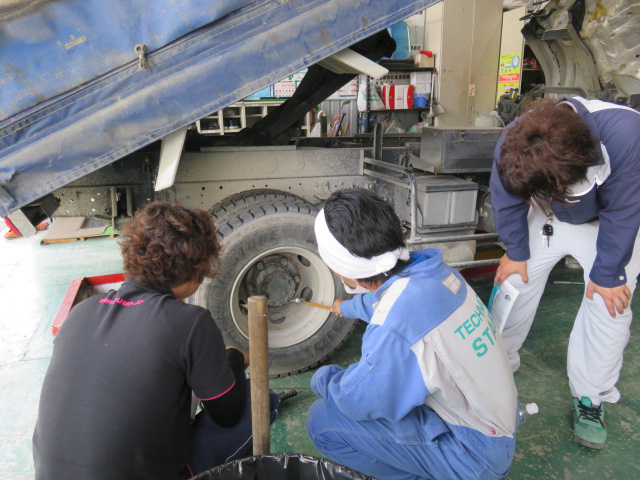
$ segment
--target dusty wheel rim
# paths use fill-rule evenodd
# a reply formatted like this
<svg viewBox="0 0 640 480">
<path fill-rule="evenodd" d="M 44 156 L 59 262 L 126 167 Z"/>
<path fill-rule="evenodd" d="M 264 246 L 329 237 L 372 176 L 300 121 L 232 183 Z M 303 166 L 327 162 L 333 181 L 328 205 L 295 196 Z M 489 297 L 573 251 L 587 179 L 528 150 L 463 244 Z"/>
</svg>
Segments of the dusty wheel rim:
<svg viewBox="0 0 640 480">
<path fill-rule="evenodd" d="M 247 279 L 262 261 L 271 261 L 275 258 L 288 260 L 287 267 L 293 266 L 300 277 L 294 288 L 287 297 L 291 298 L 302 295 L 306 300 L 325 305 L 332 305 L 335 299 L 335 287 L 332 273 L 316 253 L 299 247 L 279 247 L 262 253 L 249 261 L 234 280 L 230 298 L 230 310 L 233 322 L 242 335 L 248 338 L 248 324 L 246 306 L 246 299 L 253 294 L 261 294 L 261 291 L 254 292 L 246 290 Z M 283 305 L 269 306 L 268 344 L 269 348 L 283 348 L 298 344 L 313 336 L 323 325 L 330 313 L 326 310 L 302 304 L 287 303 Z"/>
</svg>

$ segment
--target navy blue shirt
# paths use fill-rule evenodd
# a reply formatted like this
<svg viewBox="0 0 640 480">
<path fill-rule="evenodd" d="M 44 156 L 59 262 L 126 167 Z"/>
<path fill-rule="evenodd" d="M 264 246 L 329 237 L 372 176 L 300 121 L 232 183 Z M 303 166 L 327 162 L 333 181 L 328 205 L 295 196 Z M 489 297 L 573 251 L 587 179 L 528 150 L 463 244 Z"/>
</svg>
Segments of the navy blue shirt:
<svg viewBox="0 0 640 480">
<path fill-rule="evenodd" d="M 580 224 L 599 219 L 600 223 L 597 241 L 597 255 L 589 276 L 595 284 L 609 288 L 625 284 L 627 280 L 624 268 L 629 261 L 640 225 L 640 113 L 630 108 L 596 100 L 587 100 L 576 97 L 562 101 L 571 105 L 589 129 L 595 141 L 594 147 L 598 160 L 598 165 L 588 168 L 586 181 L 572 187 L 572 195 L 567 197 L 568 205 L 552 202 L 551 207 L 558 220 L 572 224 Z M 508 258 L 515 261 L 526 261 L 530 258 L 527 218 L 529 204 L 523 199 L 509 193 L 498 173 L 501 150 L 507 131 L 515 122 L 505 128 L 496 146 L 490 184 L 495 224 L 498 232 L 507 249 Z"/>
</svg>

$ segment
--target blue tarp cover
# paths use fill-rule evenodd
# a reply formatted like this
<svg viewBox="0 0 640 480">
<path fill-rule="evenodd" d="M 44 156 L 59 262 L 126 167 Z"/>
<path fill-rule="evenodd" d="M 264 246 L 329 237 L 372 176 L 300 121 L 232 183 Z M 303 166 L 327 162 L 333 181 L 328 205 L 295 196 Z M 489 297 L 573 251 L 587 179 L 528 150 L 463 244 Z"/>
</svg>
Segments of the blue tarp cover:
<svg viewBox="0 0 640 480">
<path fill-rule="evenodd" d="M 150 0 L 127 1 L 69 0 L 0 1 L 0 217 L 124 156 L 188 124 L 355 43 L 433 4 L 436 0 Z M 140 68 L 135 45 L 147 45 L 149 70 Z"/>
</svg>

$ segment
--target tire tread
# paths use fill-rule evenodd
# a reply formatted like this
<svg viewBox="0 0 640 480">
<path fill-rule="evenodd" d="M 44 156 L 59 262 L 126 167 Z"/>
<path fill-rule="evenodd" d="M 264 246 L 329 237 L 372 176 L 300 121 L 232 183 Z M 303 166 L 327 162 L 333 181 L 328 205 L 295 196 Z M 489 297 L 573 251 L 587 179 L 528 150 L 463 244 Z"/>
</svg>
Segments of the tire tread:
<svg viewBox="0 0 640 480">
<path fill-rule="evenodd" d="M 319 211 L 315 206 L 298 196 L 275 190 L 261 190 L 242 192 L 228 197 L 213 207 L 210 211 L 216 225 L 217 231 L 221 241 L 242 227 L 257 219 L 272 215 L 291 214 L 300 214 L 313 216 Z M 351 336 L 356 326 L 356 322 L 352 322 L 351 326 L 338 343 L 326 351 L 317 361 L 303 368 L 298 368 L 285 373 L 270 373 L 271 378 L 283 377 L 304 372 L 321 364 L 331 355 L 345 344 Z"/>
</svg>

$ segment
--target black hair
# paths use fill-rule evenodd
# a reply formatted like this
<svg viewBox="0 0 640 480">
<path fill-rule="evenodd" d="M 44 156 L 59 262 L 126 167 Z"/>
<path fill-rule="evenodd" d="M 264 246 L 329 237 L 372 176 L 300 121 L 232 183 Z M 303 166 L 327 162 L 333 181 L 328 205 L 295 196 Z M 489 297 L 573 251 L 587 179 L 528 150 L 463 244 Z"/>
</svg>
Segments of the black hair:
<svg viewBox="0 0 640 480">
<path fill-rule="evenodd" d="M 324 213 L 328 229 L 338 242 L 354 255 L 369 259 L 373 257 L 399 248 L 406 247 L 401 223 L 391 206 L 371 192 L 361 188 L 352 188 L 337 191 L 331 194 L 324 206 Z M 410 261 L 399 260 L 394 268 L 389 271 L 367 278 L 357 280 L 369 283 L 383 283 L 391 276 L 403 269 Z"/>
</svg>

